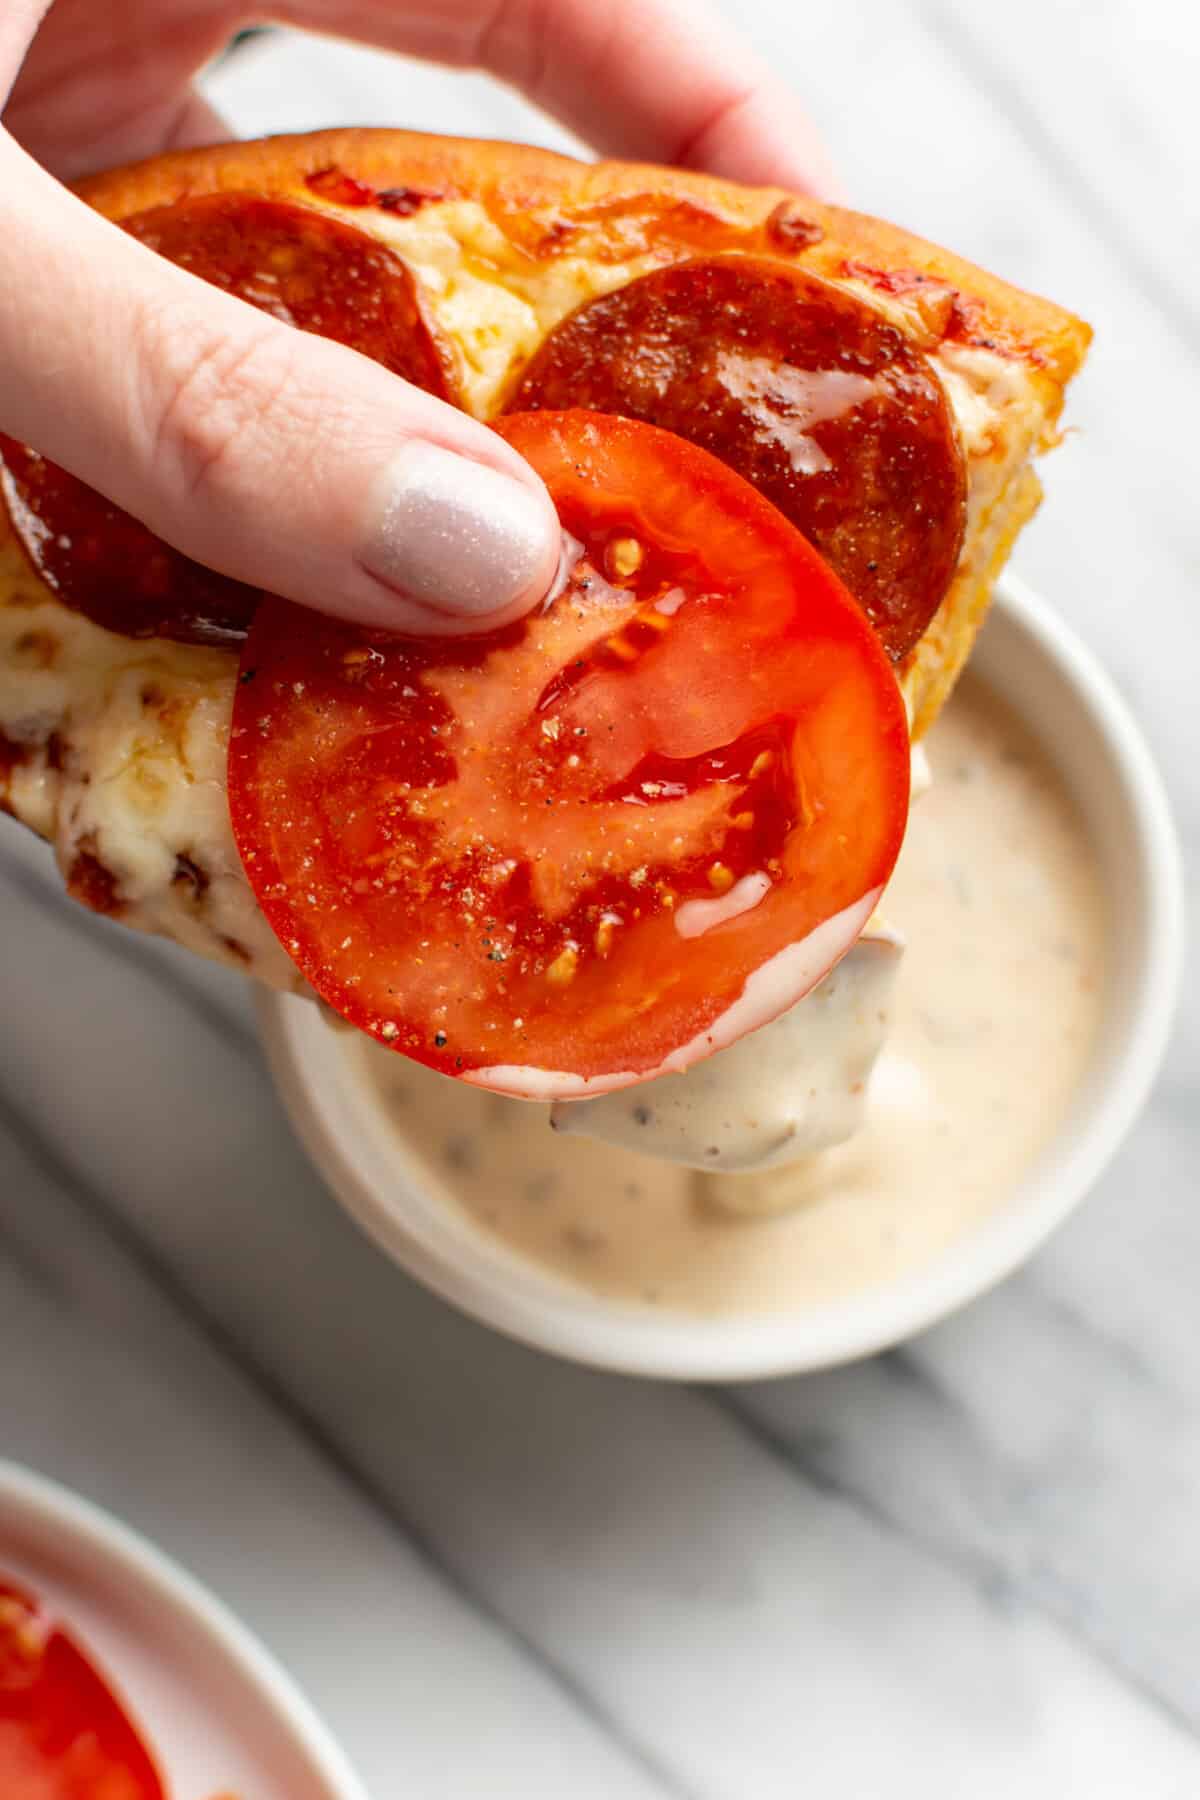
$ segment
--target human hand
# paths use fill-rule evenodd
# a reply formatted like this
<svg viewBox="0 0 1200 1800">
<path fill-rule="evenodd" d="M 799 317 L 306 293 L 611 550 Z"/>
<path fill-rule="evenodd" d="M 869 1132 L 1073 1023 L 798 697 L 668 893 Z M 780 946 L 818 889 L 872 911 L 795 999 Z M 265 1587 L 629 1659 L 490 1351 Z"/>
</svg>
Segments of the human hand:
<svg viewBox="0 0 1200 1800">
<path fill-rule="evenodd" d="M 175 547 L 219 571 L 338 616 L 424 632 L 472 630 L 518 616 L 543 597 L 557 569 L 559 530 L 547 493 L 529 466 L 486 427 L 343 346 L 291 328 L 157 256 L 75 198 L 60 181 L 118 162 L 230 135 L 193 87 L 193 77 L 241 25 L 262 20 L 261 10 L 229 0 L 126 0 L 120 7 L 87 0 L 13 0 L 0 17 L 0 97 L 8 95 L 0 141 L 0 232 L 10 252 L 0 299 L 1 425 L 134 514 Z M 825 179 L 817 145 L 791 101 L 747 48 L 684 0 L 442 0 L 299 0 L 271 8 L 277 21 L 500 76 L 604 150 L 807 191 Z"/>
</svg>

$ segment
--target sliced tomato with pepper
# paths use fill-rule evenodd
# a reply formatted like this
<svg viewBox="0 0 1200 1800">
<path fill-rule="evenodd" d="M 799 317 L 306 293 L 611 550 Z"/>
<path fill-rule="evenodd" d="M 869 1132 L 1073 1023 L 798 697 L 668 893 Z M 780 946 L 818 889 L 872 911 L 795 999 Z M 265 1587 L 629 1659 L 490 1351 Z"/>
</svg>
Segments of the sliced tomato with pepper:
<svg viewBox="0 0 1200 1800">
<path fill-rule="evenodd" d="M 471 638 L 417 640 L 349 627 L 271 600 L 259 613 L 243 652 L 228 764 L 233 829 L 252 887 L 280 941 L 320 996 L 370 1036 L 434 1068 L 500 1091 L 531 1097 L 578 1097 L 686 1066 L 783 1010 L 817 982 L 856 939 L 894 865 L 908 813 L 909 746 L 903 702 L 884 650 L 848 591 L 796 529 L 750 485 L 709 454 L 658 427 L 571 410 L 510 416 L 499 430 L 544 478 L 565 527 L 569 574 L 552 604 L 511 626 Z"/>
</svg>

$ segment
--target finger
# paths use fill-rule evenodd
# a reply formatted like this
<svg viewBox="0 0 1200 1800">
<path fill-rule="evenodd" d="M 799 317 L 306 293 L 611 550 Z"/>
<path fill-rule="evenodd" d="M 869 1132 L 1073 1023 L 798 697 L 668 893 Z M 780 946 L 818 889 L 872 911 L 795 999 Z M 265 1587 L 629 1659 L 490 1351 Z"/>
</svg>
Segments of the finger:
<svg viewBox="0 0 1200 1800">
<path fill-rule="evenodd" d="M 778 184 L 800 191 L 829 191 L 835 184 L 816 133 L 795 99 L 741 37 L 694 0 L 498 0 L 445 0 L 438 6 L 388 4 L 386 0 L 283 0 L 275 15 L 300 27 L 333 33 L 458 66 L 482 67 L 517 87 L 604 153 L 697 167 L 746 182 Z"/>
<path fill-rule="evenodd" d="M 168 119 L 150 148 L 124 152 L 112 161 L 129 161 L 161 151 L 208 146 L 227 142 L 235 135 L 228 124 L 197 90 L 190 88 L 184 92 L 174 117 Z"/>
<path fill-rule="evenodd" d="M 281 21 L 461 66 L 481 66 L 510 82 L 605 152 L 700 167 L 741 180 L 829 192 L 834 185 L 824 152 L 797 102 L 739 37 L 695 0 L 453 0 L 431 6 L 410 0 L 281 0 L 270 11 Z M 191 74 L 225 42 L 235 25 L 262 11 L 219 1 L 174 7 L 142 0 L 119 7 L 96 7 L 93 0 L 57 0 L 28 54 L 8 117 L 15 136 L 60 176 L 152 153 L 169 142 L 201 142 L 208 132 L 191 121 L 178 137 L 180 97 Z M 6 41 L 24 48 L 45 0 L 9 0 L 28 17 L 18 33 L 16 15 L 0 16 L 0 75 Z"/>
<path fill-rule="evenodd" d="M 330 613 L 399 629 L 453 632 L 516 617 L 545 594 L 556 571 L 561 534 L 547 492 L 527 464 L 487 428 L 343 346 L 284 325 L 155 255 L 78 201 L 0 134 L 0 232 L 21 250 L 21 277 L 0 287 L 0 424 L 143 520 L 166 541 L 213 568 Z"/>
<path fill-rule="evenodd" d="M 138 159 L 172 147 L 219 141 L 231 134 L 190 85 L 192 74 L 223 48 L 230 34 L 229 9 L 213 0 L 121 0 L 121 5 L 96 5 L 95 0 L 56 0 L 47 12 L 44 0 L 24 0 L 24 23 L 0 1 L 0 74 L 16 75 L 4 113 L 4 124 L 20 145 L 61 179 L 72 179 L 100 168 Z M 34 36 L 38 12 L 46 13 Z"/>
</svg>

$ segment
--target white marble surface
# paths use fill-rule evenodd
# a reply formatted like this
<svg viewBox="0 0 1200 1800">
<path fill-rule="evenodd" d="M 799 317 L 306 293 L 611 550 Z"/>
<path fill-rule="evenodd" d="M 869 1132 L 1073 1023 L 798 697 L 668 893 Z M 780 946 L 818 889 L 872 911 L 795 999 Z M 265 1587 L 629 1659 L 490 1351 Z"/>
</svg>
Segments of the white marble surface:
<svg viewBox="0 0 1200 1800">
<path fill-rule="evenodd" d="M 1140 1126 L 1089 1204 L 1022 1276 L 901 1352 L 824 1377 L 719 1392 L 657 1388 L 559 1366 L 489 1335 L 417 1290 L 354 1233 L 304 1162 L 272 1097 L 238 981 L 126 936 L 59 899 L 39 848 L 0 821 L 0 1444 L 147 1528 L 244 1614 L 308 1688 L 378 1797 L 774 1800 L 774 1796 L 1171 1797 L 1200 1794 L 1200 993 L 1192 975 L 1168 1067 Z M 1050 504 L 1022 542 L 1018 564 L 1094 644 L 1133 701 L 1166 768 L 1194 872 L 1200 847 L 1195 711 L 1200 530 L 1193 425 L 1200 403 L 1196 106 L 1200 35 L 1194 6 L 1155 1 L 844 0 L 835 8 L 746 0 L 735 10 L 790 74 L 826 132 L 854 197 L 1090 312 L 1098 347 L 1072 407 L 1079 432 L 1049 467 Z M 212 93 L 242 131 L 367 120 L 561 140 L 505 93 L 341 49 L 279 43 L 247 50 L 213 77 Z"/>
</svg>

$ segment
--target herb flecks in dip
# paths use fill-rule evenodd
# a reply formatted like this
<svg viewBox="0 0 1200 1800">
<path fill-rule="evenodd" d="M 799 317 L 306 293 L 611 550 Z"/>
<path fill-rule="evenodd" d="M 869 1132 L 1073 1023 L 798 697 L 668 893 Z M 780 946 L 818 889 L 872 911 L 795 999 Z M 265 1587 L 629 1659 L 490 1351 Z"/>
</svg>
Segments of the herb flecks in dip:
<svg viewBox="0 0 1200 1800">
<path fill-rule="evenodd" d="M 1106 945 L 1105 907 L 1096 859 L 1076 810 L 1030 732 L 978 679 L 967 677 L 931 735 L 934 787 L 917 805 L 884 910 L 908 942 L 892 1000 L 890 1038 L 872 1079 L 865 1125 L 850 1141 L 794 1164 L 752 1174 L 706 1173 L 651 1160 L 630 1149 L 548 1131 L 547 1109 L 476 1092 L 366 1044 L 348 1044 L 394 1120 L 398 1154 L 419 1178 L 510 1247 L 563 1278 L 616 1299 L 707 1314 L 782 1310 L 836 1299 L 919 1266 L 1004 1202 L 1067 1111 L 1089 1060 L 1100 1016 Z M 764 1065 L 763 1081 L 788 1080 L 788 1070 Z"/>
</svg>

